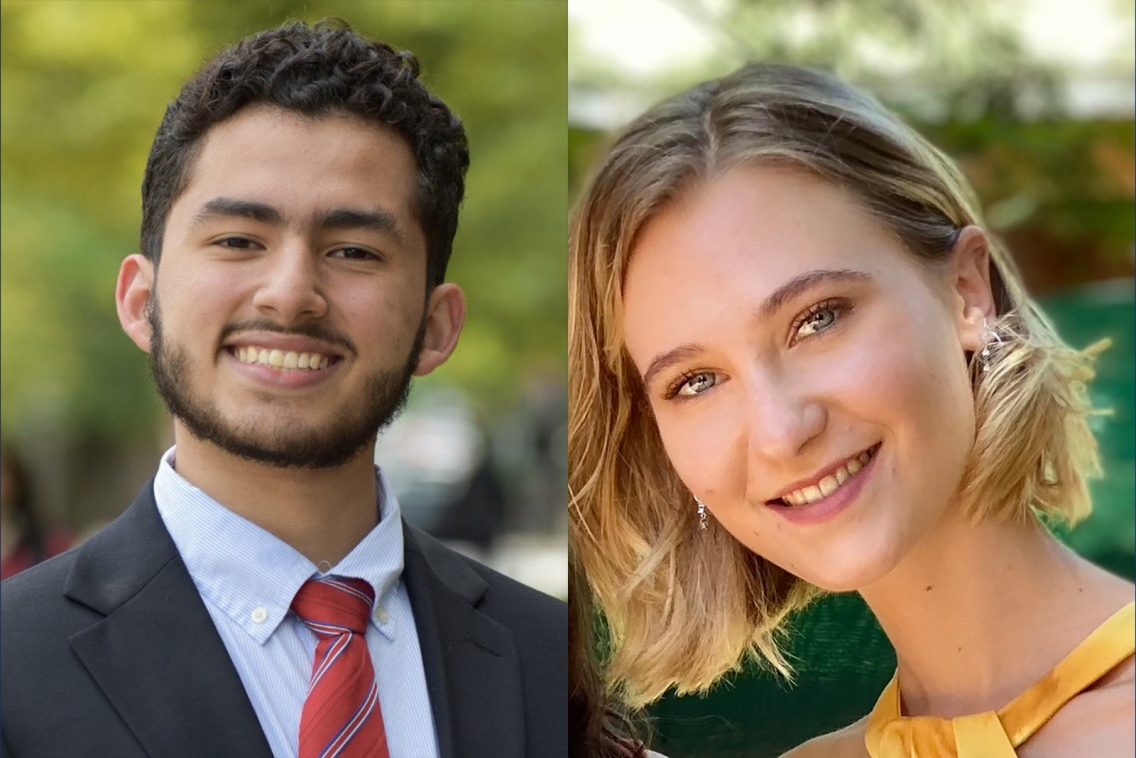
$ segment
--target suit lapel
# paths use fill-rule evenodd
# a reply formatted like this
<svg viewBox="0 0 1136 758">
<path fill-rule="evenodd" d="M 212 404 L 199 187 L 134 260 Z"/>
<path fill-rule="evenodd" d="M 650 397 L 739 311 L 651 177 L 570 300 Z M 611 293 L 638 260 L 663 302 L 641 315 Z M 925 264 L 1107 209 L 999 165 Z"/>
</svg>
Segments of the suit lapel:
<svg viewBox="0 0 1136 758">
<path fill-rule="evenodd" d="M 104 619 L 70 638 L 72 649 L 151 758 L 227 755 L 255 758 L 271 758 L 271 751 L 243 686 L 212 621 L 158 513 L 150 483 L 127 513 L 82 546 L 64 592 L 72 599 L 106 615 Z"/>
<path fill-rule="evenodd" d="M 404 525 L 405 561 L 403 576 L 414 612 L 439 745 L 441 758 L 523 758 L 525 727 L 519 655 L 510 631 L 476 609 L 489 585 L 458 556 L 424 533 Z"/>
</svg>

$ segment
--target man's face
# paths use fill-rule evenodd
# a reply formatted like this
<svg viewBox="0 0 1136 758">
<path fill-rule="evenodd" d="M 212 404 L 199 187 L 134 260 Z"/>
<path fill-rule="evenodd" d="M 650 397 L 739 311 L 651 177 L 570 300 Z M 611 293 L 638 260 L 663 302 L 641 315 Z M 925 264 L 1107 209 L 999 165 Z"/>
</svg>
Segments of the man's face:
<svg viewBox="0 0 1136 758">
<path fill-rule="evenodd" d="M 310 119 L 273 107 L 255 107 L 214 127 L 207 135 L 187 186 L 169 210 L 158 272 L 153 272 L 152 293 L 147 305 L 152 369 L 161 395 L 180 426 L 193 436 L 237 456 L 274 465 L 315 468 L 342 465 L 374 441 L 377 431 L 401 409 L 427 333 L 426 240 L 411 211 L 416 179 L 415 161 L 406 143 L 396 134 L 345 115 Z"/>
</svg>

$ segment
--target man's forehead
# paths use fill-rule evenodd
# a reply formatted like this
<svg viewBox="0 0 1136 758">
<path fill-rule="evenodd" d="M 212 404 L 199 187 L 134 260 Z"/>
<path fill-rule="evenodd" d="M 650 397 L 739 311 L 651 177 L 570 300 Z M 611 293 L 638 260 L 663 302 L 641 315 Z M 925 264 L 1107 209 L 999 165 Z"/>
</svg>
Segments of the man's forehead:
<svg viewBox="0 0 1136 758">
<path fill-rule="evenodd" d="M 208 130 L 186 169 L 186 180 L 175 204 L 191 215 L 191 224 L 222 215 L 239 215 L 267 222 L 305 223 L 344 227 L 349 225 L 396 229 L 405 237 L 417 220 L 418 169 L 408 143 L 392 129 L 370 124 L 357 117 L 336 113 L 315 117 L 266 106 L 253 106 Z"/>
<path fill-rule="evenodd" d="M 236 152 L 238 159 L 272 155 L 284 149 L 297 160 L 314 156 L 341 158 L 343 164 L 368 158 L 373 162 L 401 170 L 416 169 L 416 160 L 410 144 L 397 130 L 384 124 L 367 121 L 358 116 L 337 111 L 315 116 L 275 107 L 258 105 L 246 108 L 210 128 L 201 136 L 196 152 L 196 162 L 215 152 Z"/>
</svg>

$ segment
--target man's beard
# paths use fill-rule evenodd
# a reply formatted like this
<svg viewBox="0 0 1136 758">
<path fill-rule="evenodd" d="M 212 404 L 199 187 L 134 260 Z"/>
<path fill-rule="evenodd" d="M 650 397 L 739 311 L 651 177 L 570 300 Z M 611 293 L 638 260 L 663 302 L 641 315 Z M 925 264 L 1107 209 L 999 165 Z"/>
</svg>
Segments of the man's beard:
<svg viewBox="0 0 1136 758">
<path fill-rule="evenodd" d="M 288 418 L 281 418 L 279 428 L 260 430 L 251 423 L 243 427 L 224 418 L 218 408 L 209 399 L 194 394 L 186 381 L 193 372 L 189 356 L 177 346 L 165 344 L 159 305 L 153 300 L 148 315 L 152 333 L 150 367 L 159 394 L 170 413 L 182 422 L 192 435 L 240 458 L 280 468 L 321 469 L 342 466 L 376 440 L 378 433 L 401 413 L 407 401 L 411 381 L 425 339 L 426 319 L 422 320 L 406 363 L 400 369 L 370 374 L 365 381 L 365 391 L 358 406 L 342 408 L 318 426 L 287 426 Z M 326 339 L 330 336 L 324 327 L 307 325 L 285 331 L 269 321 L 241 324 L 241 330 L 269 331 Z M 332 341 L 342 344 L 346 341 L 339 338 Z M 235 331 L 233 324 L 225 331 Z"/>
</svg>

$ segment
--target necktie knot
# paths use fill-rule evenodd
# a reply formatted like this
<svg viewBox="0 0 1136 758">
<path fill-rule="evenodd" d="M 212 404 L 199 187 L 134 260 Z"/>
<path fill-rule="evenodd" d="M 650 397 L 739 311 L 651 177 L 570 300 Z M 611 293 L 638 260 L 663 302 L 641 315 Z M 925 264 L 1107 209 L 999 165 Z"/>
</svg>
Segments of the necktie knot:
<svg viewBox="0 0 1136 758">
<path fill-rule="evenodd" d="M 375 597 L 372 587 L 364 580 L 341 578 L 326 578 L 317 580 L 309 580 L 299 589 L 290 607 L 306 625 L 321 636 L 351 632 L 362 634 L 366 632 Z"/>
<path fill-rule="evenodd" d="M 382 717 L 377 683 L 365 635 L 375 597 L 372 587 L 362 580 L 326 577 L 318 580 L 309 580 L 298 591 L 291 605 L 293 611 L 318 637 L 308 691 L 301 716 L 299 734 L 299 758 L 390 758 Z"/>
</svg>

